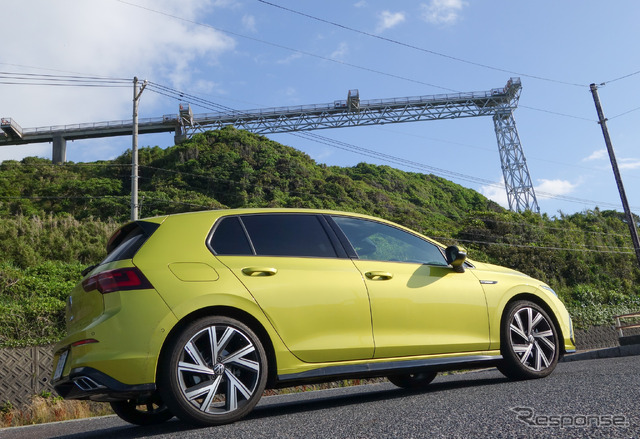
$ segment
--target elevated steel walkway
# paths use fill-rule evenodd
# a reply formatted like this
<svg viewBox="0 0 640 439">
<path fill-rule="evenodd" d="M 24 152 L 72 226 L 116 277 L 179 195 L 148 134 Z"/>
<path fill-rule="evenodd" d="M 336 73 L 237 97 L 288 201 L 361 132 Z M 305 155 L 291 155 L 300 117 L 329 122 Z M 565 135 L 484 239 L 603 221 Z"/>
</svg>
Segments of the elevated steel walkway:
<svg viewBox="0 0 640 439">
<path fill-rule="evenodd" d="M 138 134 L 175 132 L 175 142 L 179 143 L 197 132 L 218 129 L 230 125 L 259 134 L 280 133 L 335 128 L 483 116 L 492 116 L 502 163 L 503 172 L 510 209 L 517 211 L 531 210 L 539 213 L 539 209 L 513 117 L 513 112 L 517 107 L 521 89 L 520 78 L 511 78 L 504 87 L 486 91 L 372 100 L 361 100 L 357 90 L 350 90 L 347 99 L 324 104 L 267 108 L 242 111 L 229 110 L 221 112 L 193 115 L 188 104 L 181 104 L 178 115 L 166 115 L 161 118 L 139 119 Z M 0 146 L 32 143 L 53 142 L 53 163 L 66 162 L 66 141 L 102 137 L 132 135 L 133 121 L 128 120 L 22 129 L 12 118 L 1 118 Z"/>
<path fill-rule="evenodd" d="M 176 132 L 176 140 L 181 141 L 197 131 L 220 128 L 227 125 L 232 125 L 255 133 L 262 134 L 379 124 L 493 115 L 499 108 L 513 110 L 517 107 L 517 94 L 520 89 L 520 80 L 510 80 L 506 87 L 489 91 L 373 100 L 357 100 L 357 106 L 351 96 L 346 100 L 337 100 L 332 103 L 200 114 L 186 117 L 182 107 L 180 114 L 139 120 L 139 134 L 167 132 Z M 59 137 L 69 140 L 131 135 L 133 127 L 132 120 L 126 120 L 29 128 L 21 129 L 15 120 L 7 117 L 1 119 L 0 146 L 34 143 L 53 142 L 54 138 Z"/>
</svg>

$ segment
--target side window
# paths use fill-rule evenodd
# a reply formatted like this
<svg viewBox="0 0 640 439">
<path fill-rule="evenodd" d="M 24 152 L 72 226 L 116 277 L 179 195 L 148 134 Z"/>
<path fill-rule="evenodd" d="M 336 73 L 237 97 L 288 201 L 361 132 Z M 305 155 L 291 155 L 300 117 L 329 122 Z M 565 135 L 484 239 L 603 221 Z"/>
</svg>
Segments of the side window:
<svg viewBox="0 0 640 439">
<path fill-rule="evenodd" d="M 210 245 L 216 255 L 254 255 L 243 228 L 238 217 L 229 217 L 221 220 L 217 226 L 211 239 Z"/>
<path fill-rule="evenodd" d="M 363 219 L 334 216 L 333 218 L 347 237 L 358 254 L 359 259 L 368 260 L 406 262 L 446 266 L 446 260 L 437 246 L 417 236 L 402 230 L 385 224 Z"/>
<path fill-rule="evenodd" d="M 263 215 L 251 215 L 243 216 L 242 219 L 257 255 L 264 256 L 291 256 L 314 257 L 337 257 L 336 252 L 320 221 L 319 217 L 315 215 L 297 214 L 267 214 Z"/>
</svg>

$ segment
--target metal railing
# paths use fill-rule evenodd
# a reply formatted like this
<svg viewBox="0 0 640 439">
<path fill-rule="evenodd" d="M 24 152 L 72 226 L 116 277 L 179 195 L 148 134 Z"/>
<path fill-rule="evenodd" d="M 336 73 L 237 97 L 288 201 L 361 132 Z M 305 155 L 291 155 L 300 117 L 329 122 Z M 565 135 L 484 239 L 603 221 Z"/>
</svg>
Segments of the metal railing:
<svg viewBox="0 0 640 439">
<path fill-rule="evenodd" d="M 636 312 L 638 313 L 633 313 L 615 316 L 615 320 L 616 324 L 615 329 L 618 330 L 619 337 L 624 337 L 623 330 L 628 329 L 640 328 L 640 323 L 635 323 L 623 325 L 621 323 L 621 319 L 640 319 L 640 312 Z"/>
</svg>

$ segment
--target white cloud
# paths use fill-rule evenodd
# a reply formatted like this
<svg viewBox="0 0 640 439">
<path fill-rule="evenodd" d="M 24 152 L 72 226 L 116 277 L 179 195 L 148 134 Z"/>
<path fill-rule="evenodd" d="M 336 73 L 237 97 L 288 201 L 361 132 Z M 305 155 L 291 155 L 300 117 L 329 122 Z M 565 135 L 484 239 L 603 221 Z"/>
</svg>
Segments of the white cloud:
<svg viewBox="0 0 640 439">
<path fill-rule="evenodd" d="M 202 3 L 211 3 L 213 6 L 223 8 L 233 8 L 237 6 L 237 4 L 235 0 L 210 0 L 208 1 L 206 0 Z"/>
<path fill-rule="evenodd" d="M 367 6 L 367 2 L 365 0 L 361 0 L 354 4 L 354 7 L 359 8 L 361 8 Z"/>
<path fill-rule="evenodd" d="M 456 23 L 460 17 L 462 10 L 468 3 L 462 0 L 431 0 L 430 3 L 421 5 L 422 13 L 422 17 L 426 22 L 434 24 L 450 25 Z"/>
<path fill-rule="evenodd" d="M 4 146 L 0 147 L 0 162 L 7 160 L 22 160 L 25 156 L 34 157 L 51 158 L 52 152 L 52 146 L 45 144 L 35 144 L 29 145 Z"/>
<path fill-rule="evenodd" d="M 504 184 L 502 186 L 496 185 L 488 185 L 480 187 L 480 193 L 491 200 L 499 204 L 503 207 L 507 208 L 509 207 L 508 200 Z M 502 182 L 504 181 L 501 177 L 500 181 Z"/>
<path fill-rule="evenodd" d="M 631 170 L 640 168 L 640 159 L 632 158 L 628 158 L 624 159 L 620 159 L 618 164 L 619 168 L 620 169 L 627 170 Z"/>
<path fill-rule="evenodd" d="M 289 86 L 291 87 L 286 87 L 283 91 L 283 95 L 287 96 L 288 97 L 294 97 L 298 94 L 296 89 L 297 88 Z"/>
<path fill-rule="evenodd" d="M 336 50 L 332 53 L 330 57 L 333 59 L 343 59 L 349 52 L 349 48 L 347 43 L 345 42 L 341 42 Z"/>
<path fill-rule="evenodd" d="M 316 152 L 314 155 L 314 160 L 319 163 L 320 163 L 324 160 L 334 156 L 335 154 L 335 150 L 328 148 L 323 148 L 320 152 Z"/>
<path fill-rule="evenodd" d="M 539 182 L 538 186 L 534 188 L 537 197 L 541 199 L 550 198 L 550 195 L 565 195 L 571 193 L 578 185 L 565 180 L 556 179 L 556 180 L 539 179 L 538 182 Z"/>
<path fill-rule="evenodd" d="M 626 170 L 631 170 L 640 168 L 640 159 L 634 158 L 623 158 L 621 159 L 617 159 L 619 169 Z M 609 162 L 609 158 L 608 153 L 606 149 L 601 149 L 595 151 L 589 156 L 583 159 L 582 162 L 590 161 L 607 160 L 607 164 Z"/>
<path fill-rule="evenodd" d="M 607 157 L 607 150 L 605 149 L 601 149 L 595 151 L 589 156 L 583 159 L 583 161 L 590 161 L 599 160 L 603 159 Z"/>
<path fill-rule="evenodd" d="M 251 32 L 257 32 L 256 21 L 255 17 L 250 15 L 246 15 L 242 17 L 242 23 L 245 29 L 249 30 Z"/>
<path fill-rule="evenodd" d="M 538 182 L 538 186 L 534 187 L 534 190 L 538 199 L 546 199 L 556 195 L 565 195 L 573 192 L 578 185 L 565 180 L 558 179 L 554 180 L 540 179 Z M 502 185 L 488 185 L 480 187 L 480 193 L 486 197 L 506 208 L 509 207 L 507 194 L 504 184 L 504 180 L 501 178 Z"/>
<path fill-rule="evenodd" d="M 377 32 L 381 32 L 394 27 L 401 23 L 405 21 L 405 15 L 403 12 L 399 12 L 393 13 L 389 11 L 384 11 L 380 13 L 378 18 L 379 20 L 377 28 Z"/>
<path fill-rule="evenodd" d="M 298 59 L 302 58 L 303 55 L 300 53 L 293 53 L 287 57 L 276 61 L 277 64 L 289 64 L 294 61 Z"/>
<path fill-rule="evenodd" d="M 196 25 L 116 1 L 28 0 L 3 4 L 3 16 L 12 20 L 3 20 L 2 35 L 11 35 L 11 44 L 3 45 L 1 62 L 11 60 L 0 65 L 4 71 L 50 74 L 96 75 L 131 79 L 135 76 L 179 89 L 189 86 L 195 72 L 194 63 L 205 60 L 209 64 L 218 62 L 218 57 L 236 47 L 233 39 L 213 29 Z M 0 116 L 12 117 L 23 127 L 32 127 L 130 118 L 132 87 L 110 88 L 53 87 L 0 84 Z M 196 21 L 206 12 L 210 12 L 212 3 L 208 1 L 136 0 L 137 5 Z M 146 90 L 141 101 L 141 117 L 155 113 L 152 109 L 162 97 Z"/>
</svg>

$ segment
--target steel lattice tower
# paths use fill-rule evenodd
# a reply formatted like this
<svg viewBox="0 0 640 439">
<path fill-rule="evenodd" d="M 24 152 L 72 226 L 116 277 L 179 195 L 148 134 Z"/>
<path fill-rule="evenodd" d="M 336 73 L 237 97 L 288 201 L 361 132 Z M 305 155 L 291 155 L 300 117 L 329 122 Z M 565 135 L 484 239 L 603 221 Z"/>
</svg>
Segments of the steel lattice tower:
<svg viewBox="0 0 640 439">
<path fill-rule="evenodd" d="M 495 131 L 497 139 L 508 202 L 510 210 L 520 212 L 527 210 L 537 213 L 540 211 L 520 141 L 511 107 L 509 106 L 496 112 L 493 117 Z M 514 99 L 518 99 L 517 94 Z"/>
</svg>

